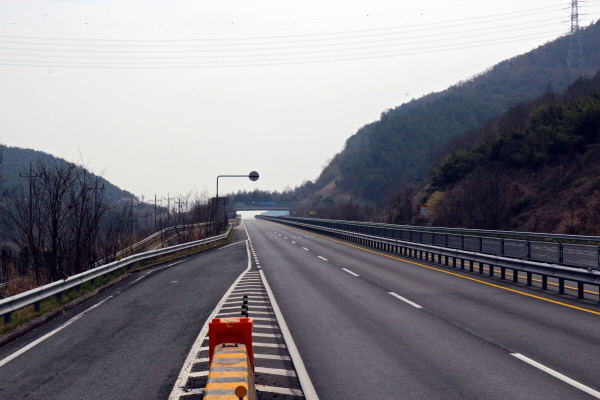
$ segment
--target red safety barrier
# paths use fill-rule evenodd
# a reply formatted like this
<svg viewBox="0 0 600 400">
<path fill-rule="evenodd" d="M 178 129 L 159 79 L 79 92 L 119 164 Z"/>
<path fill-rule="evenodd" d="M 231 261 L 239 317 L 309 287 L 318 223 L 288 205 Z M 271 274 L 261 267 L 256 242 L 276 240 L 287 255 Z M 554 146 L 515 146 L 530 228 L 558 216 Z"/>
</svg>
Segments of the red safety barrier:
<svg viewBox="0 0 600 400">
<path fill-rule="evenodd" d="M 254 370 L 254 358 L 252 342 L 253 318 L 215 318 L 209 324 L 209 361 L 212 363 L 214 348 L 219 345 L 225 343 L 240 343 L 246 346 L 248 356 L 253 372 Z"/>
</svg>

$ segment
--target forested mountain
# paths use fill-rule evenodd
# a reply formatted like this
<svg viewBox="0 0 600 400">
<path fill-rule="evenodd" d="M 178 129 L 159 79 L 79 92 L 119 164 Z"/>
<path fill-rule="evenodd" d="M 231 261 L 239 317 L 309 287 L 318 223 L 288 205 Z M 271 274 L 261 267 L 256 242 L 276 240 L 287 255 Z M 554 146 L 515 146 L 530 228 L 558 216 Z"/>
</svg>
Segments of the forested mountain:
<svg viewBox="0 0 600 400">
<path fill-rule="evenodd" d="M 548 90 L 560 92 L 580 76 L 591 76 L 600 65 L 600 22 L 596 23 L 580 31 L 586 66 L 580 69 L 566 68 L 569 37 L 561 37 L 525 54 L 501 62 L 477 76 L 457 84 L 442 92 L 430 94 L 382 113 L 379 120 L 365 126 L 347 140 L 344 150 L 336 156 L 323 171 L 313 186 L 315 192 L 327 187 L 329 192 L 325 197 L 355 198 L 379 204 L 392 189 L 408 184 L 421 183 L 427 176 L 428 166 L 451 139 L 477 127 L 498 116 L 517 103 L 535 98 Z"/>
<path fill-rule="evenodd" d="M 435 225 L 475 228 L 502 229 L 596 235 L 600 234 L 600 71 L 592 78 L 578 79 L 561 95 L 546 93 L 537 99 L 519 104 L 500 117 L 471 132 L 467 135 L 475 144 L 471 147 L 468 140 L 463 142 L 463 148 L 453 148 L 438 168 L 431 170 L 431 185 L 427 190 L 432 194 L 428 200 Z"/>
<path fill-rule="evenodd" d="M 2 162 L 0 165 L 0 182 L 3 182 L 2 187 L 5 188 L 14 187 L 20 183 L 26 185 L 26 178 L 21 178 L 20 174 L 25 175 L 29 174 L 30 160 L 32 163 L 34 175 L 35 174 L 36 164 L 37 160 L 47 162 L 56 161 L 60 159 L 44 152 L 16 147 L 0 146 L 2 154 Z M 125 198 L 136 198 L 136 196 L 129 192 L 121 189 L 108 181 L 100 177 L 100 184 L 104 186 L 103 198 L 110 203 Z M 77 168 L 83 168 L 81 165 Z M 95 174 L 90 174 L 95 177 Z"/>
</svg>

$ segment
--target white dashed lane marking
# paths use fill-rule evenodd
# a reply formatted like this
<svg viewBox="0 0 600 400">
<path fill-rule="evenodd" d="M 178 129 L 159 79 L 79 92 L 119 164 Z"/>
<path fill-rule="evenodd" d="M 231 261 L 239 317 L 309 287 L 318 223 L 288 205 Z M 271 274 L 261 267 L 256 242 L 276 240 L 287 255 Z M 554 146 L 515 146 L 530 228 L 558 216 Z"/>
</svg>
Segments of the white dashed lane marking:
<svg viewBox="0 0 600 400">
<path fill-rule="evenodd" d="M 358 277 L 359 275 L 345 268 L 341 268 L 341 269 L 350 274 L 354 276 Z"/>
<path fill-rule="evenodd" d="M 416 308 L 422 308 L 421 306 L 399 295 L 393 292 L 387 292 L 391 295 L 407 303 Z"/>
<path fill-rule="evenodd" d="M 600 392 L 597 391 L 574 380 L 566 376 L 531 359 L 518 353 L 511 353 L 511 355 L 541 370 L 568 384 L 573 386 L 587 393 L 596 398 L 600 398 Z"/>
</svg>

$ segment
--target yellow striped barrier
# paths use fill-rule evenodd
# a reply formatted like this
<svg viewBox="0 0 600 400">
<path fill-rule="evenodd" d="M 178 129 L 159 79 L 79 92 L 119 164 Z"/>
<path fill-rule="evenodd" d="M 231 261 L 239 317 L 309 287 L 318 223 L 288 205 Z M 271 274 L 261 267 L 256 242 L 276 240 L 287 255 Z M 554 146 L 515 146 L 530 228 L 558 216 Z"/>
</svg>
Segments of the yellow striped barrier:
<svg viewBox="0 0 600 400">
<path fill-rule="evenodd" d="M 204 400 L 257 400 L 256 392 L 254 382 L 254 374 L 251 365 L 246 346 L 238 343 L 225 343 L 215 346 L 204 394 Z"/>
</svg>

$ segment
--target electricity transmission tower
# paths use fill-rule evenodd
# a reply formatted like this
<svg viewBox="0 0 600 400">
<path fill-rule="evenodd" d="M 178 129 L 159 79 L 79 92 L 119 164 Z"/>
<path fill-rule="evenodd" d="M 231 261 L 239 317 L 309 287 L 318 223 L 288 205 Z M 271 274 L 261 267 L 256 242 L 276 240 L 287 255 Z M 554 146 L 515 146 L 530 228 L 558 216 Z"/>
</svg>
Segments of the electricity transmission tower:
<svg viewBox="0 0 600 400">
<path fill-rule="evenodd" d="M 578 4 L 578 0 L 571 0 L 571 17 L 570 40 L 568 54 L 568 58 L 567 63 L 569 68 L 573 67 L 575 68 L 579 68 L 583 67 L 584 63 L 583 53 L 579 31 L 579 21 Z"/>
</svg>

